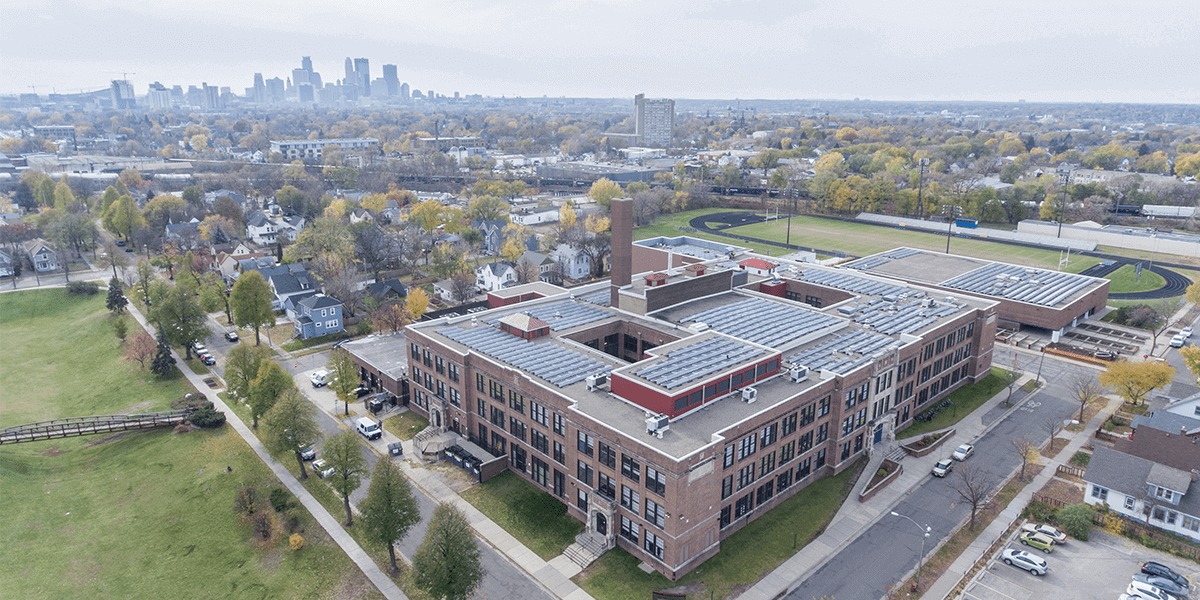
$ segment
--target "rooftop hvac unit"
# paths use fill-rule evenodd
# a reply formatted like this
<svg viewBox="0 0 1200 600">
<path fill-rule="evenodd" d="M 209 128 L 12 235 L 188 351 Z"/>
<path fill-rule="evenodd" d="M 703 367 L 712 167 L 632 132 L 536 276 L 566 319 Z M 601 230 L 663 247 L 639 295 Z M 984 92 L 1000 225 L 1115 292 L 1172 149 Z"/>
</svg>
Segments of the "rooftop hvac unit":
<svg viewBox="0 0 1200 600">
<path fill-rule="evenodd" d="M 589 376 L 585 379 L 587 390 L 592 391 L 608 383 L 608 374 L 598 374 Z"/>
<path fill-rule="evenodd" d="M 708 324 L 701 322 L 694 322 L 688 327 L 693 331 L 698 332 L 702 332 L 706 331 L 710 328 Z"/>
<path fill-rule="evenodd" d="M 808 379 L 808 367 L 797 365 L 790 368 L 790 380 L 797 383 L 805 381 Z"/>
<path fill-rule="evenodd" d="M 747 403 L 754 403 L 757 398 L 757 389 L 752 387 L 748 387 L 741 390 L 742 400 Z"/>
<path fill-rule="evenodd" d="M 662 414 L 657 414 L 646 418 L 646 425 L 648 434 L 656 435 L 660 440 L 663 436 L 663 433 L 669 430 L 669 417 Z"/>
</svg>

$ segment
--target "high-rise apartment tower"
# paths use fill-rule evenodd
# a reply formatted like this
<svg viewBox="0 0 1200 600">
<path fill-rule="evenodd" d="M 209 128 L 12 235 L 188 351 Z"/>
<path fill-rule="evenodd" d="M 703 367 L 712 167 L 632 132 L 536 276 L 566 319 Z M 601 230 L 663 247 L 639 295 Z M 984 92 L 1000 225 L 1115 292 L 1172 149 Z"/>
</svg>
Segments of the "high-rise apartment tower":
<svg viewBox="0 0 1200 600">
<path fill-rule="evenodd" d="M 646 99 L 643 94 L 639 94 L 635 96 L 636 118 L 636 133 L 644 144 L 651 145 L 670 146 L 672 142 L 672 133 L 674 121 L 674 99 Z"/>
</svg>

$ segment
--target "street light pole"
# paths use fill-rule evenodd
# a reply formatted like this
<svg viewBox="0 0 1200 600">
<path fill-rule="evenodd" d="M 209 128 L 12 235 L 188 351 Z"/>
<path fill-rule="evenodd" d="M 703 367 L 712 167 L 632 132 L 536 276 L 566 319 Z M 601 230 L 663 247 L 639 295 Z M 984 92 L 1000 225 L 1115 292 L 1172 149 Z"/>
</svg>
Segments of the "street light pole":
<svg viewBox="0 0 1200 600">
<path fill-rule="evenodd" d="M 950 248 L 950 241 L 952 233 L 952 228 L 956 217 L 962 212 L 962 207 L 955 205 L 943 205 L 943 214 L 949 213 L 947 235 L 946 252 L 948 255 Z"/>
<path fill-rule="evenodd" d="M 925 540 L 931 535 L 931 527 L 927 525 L 923 527 L 910 517 L 892 511 L 889 513 L 893 516 L 900 517 L 910 520 L 922 533 L 922 547 L 921 552 L 918 557 L 917 571 L 916 578 L 914 585 L 914 591 L 919 590 L 921 572 L 923 564 L 923 560 L 925 553 Z"/>
<path fill-rule="evenodd" d="M 1057 237 L 1061 239 L 1061 230 L 1063 221 L 1065 218 L 1065 208 L 1067 200 L 1067 186 L 1069 182 L 1070 174 L 1069 172 L 1064 172 L 1059 175 L 1060 181 L 1062 185 L 1063 199 L 1060 208 L 1060 216 L 1058 224 L 1058 230 Z"/>
<path fill-rule="evenodd" d="M 919 161 L 919 183 L 917 205 L 917 219 L 923 219 L 922 202 L 923 178 L 923 174 L 929 163 L 929 158 L 921 158 Z"/>
</svg>

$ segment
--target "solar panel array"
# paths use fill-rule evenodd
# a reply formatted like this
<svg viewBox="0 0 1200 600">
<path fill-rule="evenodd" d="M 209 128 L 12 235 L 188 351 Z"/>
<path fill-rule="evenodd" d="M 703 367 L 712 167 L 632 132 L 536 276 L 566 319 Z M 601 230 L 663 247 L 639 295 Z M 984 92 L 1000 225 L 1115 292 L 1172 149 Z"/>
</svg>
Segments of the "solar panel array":
<svg viewBox="0 0 1200 600">
<path fill-rule="evenodd" d="M 882 254 L 889 259 L 901 259 L 921 253 L 923 251 L 910 248 L 901 248 Z"/>
<path fill-rule="evenodd" d="M 764 351 L 749 345 L 723 337 L 710 337 L 699 342 L 669 352 L 666 359 L 634 372 L 635 375 L 670 390 L 704 378 L 721 371 L 747 362 L 765 353 Z"/>
<path fill-rule="evenodd" d="M 609 312 L 570 300 L 563 300 L 546 304 L 536 304 L 525 307 L 520 310 L 509 312 L 489 320 L 489 324 L 496 325 L 503 316 L 519 313 L 525 313 L 548 323 L 553 331 L 557 331 L 601 320 L 611 316 Z"/>
<path fill-rule="evenodd" d="M 877 256 L 875 257 L 869 257 L 853 261 L 845 264 L 844 266 L 849 268 L 863 270 L 868 270 L 889 262 L 892 259 L 884 257 Z"/>
<path fill-rule="evenodd" d="M 579 298 L 582 300 L 594 304 L 607 307 L 610 306 L 611 300 L 611 293 L 610 289 L 605 289 Z"/>
<path fill-rule="evenodd" d="M 849 314 L 855 322 L 872 328 L 876 331 L 885 335 L 915 332 L 935 323 L 943 317 L 957 312 L 961 309 L 955 304 L 946 303 L 929 306 L 931 301 L 927 299 L 917 299 L 901 304 L 901 298 L 894 302 L 890 302 L 880 299 L 868 304 L 861 305 L 853 309 Z"/>
<path fill-rule="evenodd" d="M 778 346 L 818 330 L 838 324 L 840 319 L 813 311 L 757 298 L 751 298 L 703 311 L 691 316 L 686 320 L 705 323 L 715 330 L 737 338 L 771 347 Z"/>
<path fill-rule="evenodd" d="M 844 290 L 859 294 L 880 295 L 895 295 L 905 292 L 906 288 L 836 271 L 823 271 L 811 269 L 804 272 L 799 276 L 799 280 Z"/>
<path fill-rule="evenodd" d="M 437 330 L 440 334 L 486 355 L 514 366 L 542 378 L 559 387 L 570 385 L 583 380 L 589 376 L 608 372 L 612 369 L 599 361 L 554 343 L 535 343 L 503 332 L 491 327 L 481 327 L 467 328 L 450 327 Z"/>
<path fill-rule="evenodd" d="M 844 374 L 872 361 L 874 354 L 899 344 L 895 339 L 865 330 L 855 330 L 851 332 L 836 336 L 821 344 L 808 348 L 789 359 L 791 363 L 805 366 L 812 370 L 827 370 L 835 373 Z"/>
<path fill-rule="evenodd" d="M 1055 306 L 1093 283 L 1093 279 L 1078 275 L 998 263 L 993 263 L 940 283 L 944 286 L 965 291 L 1002 297 L 1018 301 L 1047 306 Z"/>
</svg>

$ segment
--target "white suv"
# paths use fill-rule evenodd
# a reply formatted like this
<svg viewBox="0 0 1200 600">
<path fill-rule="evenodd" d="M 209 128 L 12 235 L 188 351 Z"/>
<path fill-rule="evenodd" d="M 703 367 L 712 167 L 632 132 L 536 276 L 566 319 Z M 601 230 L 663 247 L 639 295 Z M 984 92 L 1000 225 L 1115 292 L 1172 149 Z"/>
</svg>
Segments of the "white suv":
<svg viewBox="0 0 1200 600">
<path fill-rule="evenodd" d="M 1176 335 L 1171 339 L 1170 343 L 1170 347 L 1177 348 L 1181 348 L 1184 344 L 1187 339 L 1182 333 Z"/>
</svg>

